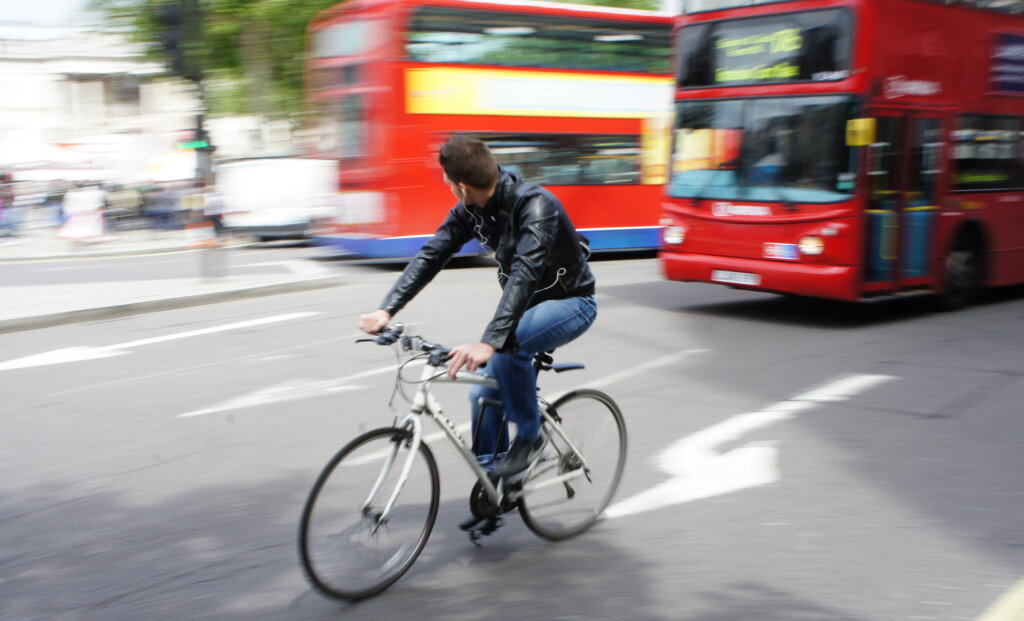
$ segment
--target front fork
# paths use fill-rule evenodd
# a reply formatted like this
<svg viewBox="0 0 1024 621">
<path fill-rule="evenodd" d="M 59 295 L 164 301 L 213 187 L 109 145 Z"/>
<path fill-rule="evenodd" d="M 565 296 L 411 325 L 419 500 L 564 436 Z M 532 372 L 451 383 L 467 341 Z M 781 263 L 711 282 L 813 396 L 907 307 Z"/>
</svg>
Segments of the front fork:
<svg viewBox="0 0 1024 621">
<path fill-rule="evenodd" d="M 379 475 L 362 507 L 362 512 L 365 517 L 369 513 L 371 506 L 397 459 L 398 452 L 402 444 L 407 444 L 410 449 L 398 479 L 383 510 L 373 518 L 375 531 L 382 525 L 386 523 L 394 504 L 407 481 L 422 440 L 422 428 L 420 417 L 414 414 L 409 414 L 397 427 L 402 430 L 394 442 Z M 412 437 L 405 437 L 410 433 Z"/>
</svg>

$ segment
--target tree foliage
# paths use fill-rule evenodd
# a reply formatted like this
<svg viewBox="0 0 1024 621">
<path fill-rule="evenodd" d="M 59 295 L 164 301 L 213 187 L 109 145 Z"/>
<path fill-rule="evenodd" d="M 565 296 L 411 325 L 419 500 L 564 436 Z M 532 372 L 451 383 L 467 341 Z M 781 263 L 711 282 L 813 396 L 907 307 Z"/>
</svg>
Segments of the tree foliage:
<svg viewBox="0 0 1024 621">
<path fill-rule="evenodd" d="M 201 13 L 201 36 L 183 42 L 189 59 L 202 67 L 209 106 L 214 114 L 257 114 L 265 116 L 284 116 L 302 112 L 304 102 L 303 87 L 307 24 L 317 13 L 337 4 L 339 0 L 198 0 Z M 92 7 L 100 11 L 112 27 L 126 32 L 130 39 L 147 45 L 151 58 L 162 60 L 161 31 L 157 16 L 160 8 L 167 0 L 92 0 Z M 574 3 L 640 9 L 657 9 L 659 0 L 570 0 Z"/>
</svg>

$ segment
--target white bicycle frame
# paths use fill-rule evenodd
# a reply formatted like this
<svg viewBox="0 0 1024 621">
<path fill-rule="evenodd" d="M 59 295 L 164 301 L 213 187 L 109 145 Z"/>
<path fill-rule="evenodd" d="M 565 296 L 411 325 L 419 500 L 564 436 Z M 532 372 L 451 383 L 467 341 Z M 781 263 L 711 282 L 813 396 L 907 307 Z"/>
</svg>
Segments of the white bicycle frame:
<svg viewBox="0 0 1024 621">
<path fill-rule="evenodd" d="M 412 438 L 407 440 L 411 449 L 402 468 L 399 478 L 384 508 L 377 518 L 377 524 L 385 523 L 394 504 L 407 481 L 414 459 L 422 442 L 422 429 L 421 416 L 425 413 L 437 423 L 476 476 L 494 506 L 500 506 L 505 493 L 502 480 L 495 486 L 462 436 L 443 412 L 440 402 L 430 391 L 429 386 L 435 382 L 446 382 L 478 385 L 498 389 L 497 379 L 480 374 L 468 372 L 459 372 L 454 380 L 449 379 L 445 368 L 426 364 L 421 375 L 418 389 L 409 412 L 396 427 L 402 430 L 411 430 Z M 542 428 L 555 433 L 569 450 L 580 461 L 581 466 L 561 475 L 539 482 L 532 482 L 510 493 L 507 500 L 514 501 L 528 493 L 551 486 L 565 483 L 586 474 L 589 468 L 584 457 L 545 408 L 541 406 Z M 369 508 L 395 463 L 400 445 L 395 443 L 385 463 L 362 508 L 364 511 Z"/>
</svg>

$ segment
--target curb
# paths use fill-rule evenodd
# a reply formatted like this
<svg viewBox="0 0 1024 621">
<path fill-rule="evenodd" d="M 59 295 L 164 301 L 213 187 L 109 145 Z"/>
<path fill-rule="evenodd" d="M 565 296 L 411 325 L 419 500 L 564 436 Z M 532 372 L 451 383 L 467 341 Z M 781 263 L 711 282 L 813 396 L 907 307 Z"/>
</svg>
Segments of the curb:
<svg viewBox="0 0 1024 621">
<path fill-rule="evenodd" d="M 343 277 L 332 275 L 295 281 L 237 288 L 199 294 L 164 298 L 106 306 L 64 311 L 33 316 L 7 319 L 0 319 L 0 333 L 5 333 L 43 328 L 101 319 L 117 318 L 152 312 L 190 307 L 213 303 L 326 288 L 344 284 Z"/>
<path fill-rule="evenodd" d="M 153 255 L 200 250 L 204 250 L 206 248 L 193 248 L 183 245 L 169 245 L 161 247 L 112 250 L 85 251 L 80 253 L 70 252 L 36 255 L 0 256 L 0 263 L 7 262 L 19 262 L 107 258 Z M 222 249 L 229 249 L 244 248 L 250 244 L 244 243 L 221 246 Z"/>
<path fill-rule="evenodd" d="M 94 252 L 51 254 L 39 255 L 28 255 L 5 257 L 0 256 L 0 262 L 19 262 L 65 260 L 100 258 L 107 258 L 162 254 L 192 250 L 182 246 L 178 247 L 155 248 L 132 250 L 117 250 Z"/>
</svg>

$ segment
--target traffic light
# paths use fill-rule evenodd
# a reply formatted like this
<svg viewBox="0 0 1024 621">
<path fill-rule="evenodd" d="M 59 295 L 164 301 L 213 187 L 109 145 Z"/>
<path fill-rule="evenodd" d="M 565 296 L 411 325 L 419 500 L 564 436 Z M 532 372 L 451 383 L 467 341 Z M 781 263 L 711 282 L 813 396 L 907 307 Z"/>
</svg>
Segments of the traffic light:
<svg viewBox="0 0 1024 621">
<path fill-rule="evenodd" d="M 201 26 L 197 0 L 170 0 L 156 7 L 155 20 L 160 30 L 159 41 L 167 60 L 167 66 L 171 73 L 196 82 L 202 79 L 195 55 L 188 51 L 198 44 Z"/>
</svg>

